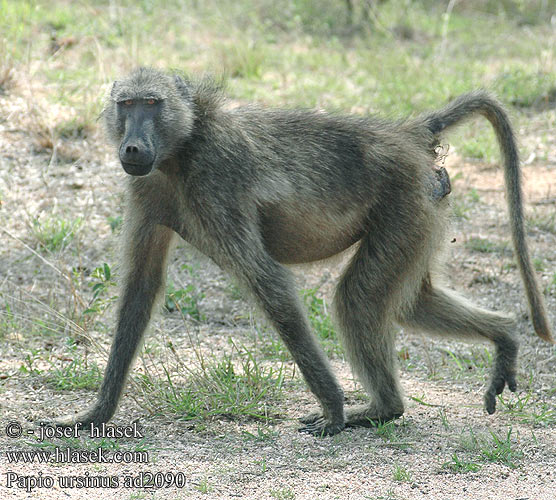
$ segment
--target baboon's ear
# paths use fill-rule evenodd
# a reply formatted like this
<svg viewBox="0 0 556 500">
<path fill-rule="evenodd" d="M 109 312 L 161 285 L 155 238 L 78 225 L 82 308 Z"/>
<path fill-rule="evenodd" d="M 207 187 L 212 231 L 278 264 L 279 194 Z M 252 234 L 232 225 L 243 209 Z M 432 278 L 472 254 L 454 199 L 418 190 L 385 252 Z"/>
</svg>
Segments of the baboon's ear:
<svg viewBox="0 0 556 500">
<path fill-rule="evenodd" d="M 112 100 L 115 100 L 116 96 L 116 90 L 119 83 L 118 81 L 114 81 L 110 92 L 110 96 Z"/>
<path fill-rule="evenodd" d="M 174 75 L 174 81 L 177 89 L 184 99 L 185 99 L 189 101 L 191 100 L 191 95 L 189 83 L 183 79 L 178 75 Z"/>
</svg>

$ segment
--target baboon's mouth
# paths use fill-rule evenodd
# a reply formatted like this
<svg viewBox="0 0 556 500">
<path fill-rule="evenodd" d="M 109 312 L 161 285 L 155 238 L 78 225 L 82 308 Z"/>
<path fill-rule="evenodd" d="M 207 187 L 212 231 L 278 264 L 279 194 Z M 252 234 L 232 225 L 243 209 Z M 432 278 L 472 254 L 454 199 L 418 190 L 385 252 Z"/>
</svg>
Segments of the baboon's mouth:
<svg viewBox="0 0 556 500">
<path fill-rule="evenodd" d="M 147 164 L 138 164 L 123 162 L 121 162 L 123 168 L 127 174 L 135 176 L 144 176 L 149 174 L 152 170 L 153 163 Z"/>
</svg>

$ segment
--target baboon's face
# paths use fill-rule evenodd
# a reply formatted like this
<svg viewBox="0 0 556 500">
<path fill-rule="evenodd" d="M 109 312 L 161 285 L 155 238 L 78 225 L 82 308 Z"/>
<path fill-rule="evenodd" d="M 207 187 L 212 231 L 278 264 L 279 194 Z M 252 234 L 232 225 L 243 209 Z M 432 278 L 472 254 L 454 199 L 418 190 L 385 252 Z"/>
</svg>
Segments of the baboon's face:
<svg viewBox="0 0 556 500">
<path fill-rule="evenodd" d="M 157 159 L 157 145 L 158 141 L 155 132 L 155 122 L 160 114 L 163 104 L 161 100 L 151 97 L 147 98 L 126 99 L 116 103 L 117 109 L 118 121 L 122 123 L 124 130 L 124 135 L 119 147 L 119 158 L 124 169 L 128 174 L 142 176 L 150 173 Z"/>
<path fill-rule="evenodd" d="M 179 77 L 173 77 L 148 69 L 139 69 L 126 80 L 114 83 L 110 101 L 104 113 L 107 131 L 118 148 L 119 158 L 123 168 L 129 175 L 140 176 L 147 175 L 159 166 L 161 162 L 171 157 L 179 146 L 191 133 L 193 122 L 192 104 L 187 87 Z"/>
</svg>

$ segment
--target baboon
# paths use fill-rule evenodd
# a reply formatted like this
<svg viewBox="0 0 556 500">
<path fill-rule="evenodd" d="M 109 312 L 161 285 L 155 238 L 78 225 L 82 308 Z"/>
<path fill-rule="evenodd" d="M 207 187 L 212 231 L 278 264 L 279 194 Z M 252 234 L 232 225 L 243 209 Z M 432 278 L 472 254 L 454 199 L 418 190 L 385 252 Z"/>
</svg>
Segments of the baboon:
<svg viewBox="0 0 556 500">
<path fill-rule="evenodd" d="M 535 331 L 542 339 L 553 341 L 525 239 L 519 160 L 512 129 L 502 106 L 486 91 L 476 91 L 460 96 L 440 110 L 397 122 L 304 110 L 266 109 L 257 106 L 229 107 L 218 87 L 205 78 L 195 82 L 179 75 L 141 67 L 124 80 L 115 82 L 103 114 L 108 135 L 118 147 L 120 163 L 130 175 L 124 233 L 124 266 L 117 326 L 98 400 L 89 410 L 57 420 L 57 425 L 108 421 L 114 414 L 132 362 L 150 318 L 157 294 L 164 290 L 168 248 L 175 233 L 205 254 L 247 288 L 286 344 L 320 406 L 320 411 L 301 419 L 302 431 L 317 435 L 334 435 L 346 427 L 398 418 L 405 411 L 397 375 L 394 345 L 395 324 L 431 333 L 492 340 L 496 352 L 493 375 L 484 399 L 487 413 L 495 412 L 495 396 L 507 385 L 514 392 L 518 343 L 514 335 L 515 321 L 503 315 L 476 307 L 437 283 L 435 257 L 443 239 L 447 217 L 449 184 L 446 173 L 434 166 L 440 132 L 475 114 L 485 115 L 495 129 L 504 160 L 505 178 L 514 246 L 526 290 Z M 357 247 L 338 284 L 334 301 L 338 324 L 348 360 L 371 399 L 366 406 L 344 410 L 344 394 L 312 332 L 285 264 L 312 262 L 330 257 L 357 243 Z"/>
</svg>

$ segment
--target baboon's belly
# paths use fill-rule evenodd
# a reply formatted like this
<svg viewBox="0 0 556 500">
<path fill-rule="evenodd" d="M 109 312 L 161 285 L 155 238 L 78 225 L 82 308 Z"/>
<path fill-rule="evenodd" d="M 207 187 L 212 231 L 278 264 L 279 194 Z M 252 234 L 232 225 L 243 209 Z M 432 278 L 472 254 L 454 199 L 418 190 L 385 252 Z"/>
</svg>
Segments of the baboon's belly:
<svg viewBox="0 0 556 500">
<path fill-rule="evenodd" d="M 279 262 L 287 264 L 295 264 L 315 261 L 327 258 L 344 251 L 360 239 L 363 234 L 363 227 L 361 209 L 356 212 L 347 210 L 343 213 L 329 214 L 325 209 L 308 212 L 296 211 L 287 212 L 276 207 L 264 211 L 261 219 L 262 233 L 265 245 L 271 256 Z"/>
</svg>

